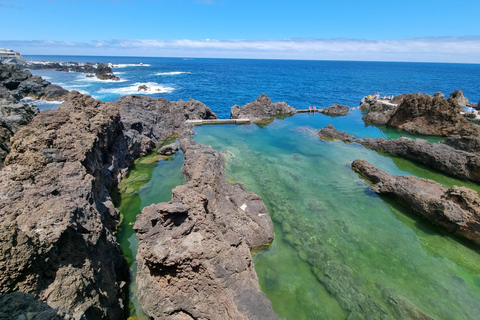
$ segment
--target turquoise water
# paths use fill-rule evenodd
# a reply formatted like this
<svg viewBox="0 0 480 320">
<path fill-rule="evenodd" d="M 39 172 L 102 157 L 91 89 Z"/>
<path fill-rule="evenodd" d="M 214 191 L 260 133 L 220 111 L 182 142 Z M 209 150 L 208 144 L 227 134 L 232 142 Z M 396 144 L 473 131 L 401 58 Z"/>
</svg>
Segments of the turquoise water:
<svg viewBox="0 0 480 320">
<path fill-rule="evenodd" d="M 181 170 L 184 160 L 184 154 L 180 151 L 173 156 L 163 157 L 157 156 L 155 152 L 136 160 L 130 169 L 128 174 L 111 194 L 115 205 L 122 215 L 122 220 L 117 232 L 117 238 L 130 270 L 129 299 L 127 311 L 128 315 L 132 319 L 147 320 L 148 318 L 143 311 L 140 304 L 136 298 L 137 287 L 135 281 L 137 267 L 136 256 L 138 249 L 138 239 L 133 229 L 136 218 L 143 208 L 152 204 L 170 201 L 172 193 L 171 190 L 175 187 L 184 183 L 184 179 Z M 164 144 L 172 143 L 173 140 L 168 140 Z"/>
<path fill-rule="evenodd" d="M 228 161 L 227 177 L 231 181 L 240 181 L 250 190 L 262 196 L 275 225 L 275 240 L 270 248 L 254 255 L 254 260 L 261 288 L 269 297 L 278 316 L 287 319 L 412 319 L 480 319 L 480 256 L 478 248 L 424 221 L 386 197 L 380 197 L 369 189 L 369 185 L 350 169 L 350 163 L 357 158 L 363 158 L 391 174 L 413 174 L 434 179 L 446 185 L 463 183 L 402 159 L 385 156 L 356 144 L 320 140 L 314 128 L 321 128 L 331 122 L 339 129 L 360 136 L 394 136 L 396 132 L 357 125 L 358 114 L 342 118 L 332 118 L 321 115 L 310 116 L 303 114 L 282 120 L 277 120 L 263 128 L 256 125 L 234 126 L 204 126 L 196 128 L 195 139 L 224 153 Z M 467 184 L 479 191 L 476 184 Z"/>
</svg>

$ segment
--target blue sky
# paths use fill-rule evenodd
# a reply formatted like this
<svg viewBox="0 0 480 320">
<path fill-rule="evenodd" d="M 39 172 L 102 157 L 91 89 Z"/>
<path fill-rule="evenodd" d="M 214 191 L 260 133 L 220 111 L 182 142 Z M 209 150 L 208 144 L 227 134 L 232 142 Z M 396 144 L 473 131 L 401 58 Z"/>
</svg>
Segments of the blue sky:
<svg viewBox="0 0 480 320">
<path fill-rule="evenodd" d="M 281 0 L 145 0 L 141 1 L 125 0 L 0 0 L 0 47 L 12 48 L 24 54 L 53 54 L 204 57 L 357 60 L 464 62 L 480 63 L 480 0 L 463 0 L 453 1 L 407 0 L 394 2 L 371 0 L 362 1 L 342 0 L 331 1 Z"/>
</svg>

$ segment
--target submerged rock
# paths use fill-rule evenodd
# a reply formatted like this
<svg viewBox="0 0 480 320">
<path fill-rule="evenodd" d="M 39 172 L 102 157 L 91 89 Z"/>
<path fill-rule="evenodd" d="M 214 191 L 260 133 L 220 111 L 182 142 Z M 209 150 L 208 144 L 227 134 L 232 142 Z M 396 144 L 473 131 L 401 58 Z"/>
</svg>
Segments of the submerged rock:
<svg viewBox="0 0 480 320">
<path fill-rule="evenodd" d="M 274 117 L 278 115 L 292 115 L 296 113 L 296 109 L 290 106 L 284 102 L 273 103 L 271 99 L 267 95 L 263 94 L 252 102 L 248 103 L 242 107 L 235 105 L 231 108 L 231 119 L 248 119 L 253 122 L 259 121 Z"/>
<path fill-rule="evenodd" d="M 134 227 L 140 240 L 137 258 L 138 266 L 137 276 L 138 298 L 145 312 L 154 319 L 277 319 L 270 302 L 260 290 L 250 251 L 254 248 L 270 243 L 273 239 L 273 225 L 261 197 L 253 193 L 244 191 L 239 185 L 233 185 L 227 182 L 224 175 L 224 161 L 222 156 L 210 147 L 188 140 L 182 140 L 181 146 L 185 153 L 185 163 L 183 169 L 187 183 L 174 189 L 171 202 L 146 207 L 138 217 Z"/>
<path fill-rule="evenodd" d="M 409 132 L 427 135 L 436 135 L 440 136 L 457 135 L 463 136 L 476 135 L 480 134 L 480 129 L 460 115 L 460 107 L 456 99 L 452 98 L 446 99 L 438 95 L 435 97 L 418 93 L 418 94 L 403 95 L 395 97 L 400 101 L 399 106 L 380 112 L 370 112 L 363 117 L 364 121 L 379 124 L 388 125 L 402 129 Z"/>
<path fill-rule="evenodd" d="M 335 104 L 327 108 L 318 109 L 317 111 L 323 114 L 333 116 L 344 116 L 349 114 L 350 109 L 348 106 L 337 104 Z"/>
<path fill-rule="evenodd" d="M 352 168 L 360 173 L 365 178 L 372 183 L 371 189 L 377 193 L 391 195 L 399 202 L 428 220 L 444 228 L 449 231 L 480 244 L 480 198 L 476 192 L 468 188 L 455 186 L 448 188 L 432 180 L 418 178 L 411 176 L 397 176 L 391 175 L 375 167 L 366 161 L 361 159 L 357 159 L 352 164 Z"/>
</svg>

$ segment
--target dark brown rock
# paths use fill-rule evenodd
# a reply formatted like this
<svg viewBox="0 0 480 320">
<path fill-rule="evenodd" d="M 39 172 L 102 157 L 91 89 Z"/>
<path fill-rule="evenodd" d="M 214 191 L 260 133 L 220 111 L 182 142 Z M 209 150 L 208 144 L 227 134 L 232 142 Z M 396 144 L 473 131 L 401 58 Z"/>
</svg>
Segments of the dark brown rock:
<svg viewBox="0 0 480 320">
<path fill-rule="evenodd" d="M 464 136 L 477 135 L 480 133 L 480 129 L 460 115 L 460 107 L 455 99 L 445 99 L 440 96 L 432 97 L 428 95 L 418 94 L 412 94 L 395 97 L 401 99 L 400 104 L 395 108 L 382 112 L 370 112 L 363 117 L 364 121 L 373 123 L 390 125 L 404 130 L 409 132 L 427 135 L 437 135 L 441 136 L 456 135 Z"/>
<path fill-rule="evenodd" d="M 319 137 L 325 140 L 342 140 L 346 142 L 353 142 L 355 138 L 354 136 L 344 132 L 340 132 L 332 125 L 330 124 L 325 127 L 321 129 L 318 129 Z"/>
<path fill-rule="evenodd" d="M 371 189 L 377 193 L 391 195 L 399 202 L 426 219 L 444 228 L 449 231 L 480 244 L 480 198 L 476 192 L 468 188 L 455 186 L 448 188 L 434 181 L 410 176 L 399 176 L 391 175 L 375 167 L 366 161 L 361 159 L 356 159 L 352 164 L 352 168 L 357 171 L 365 178 L 372 183 Z"/>
<path fill-rule="evenodd" d="M 284 102 L 273 103 L 271 99 L 267 95 L 263 94 L 252 102 L 248 103 L 242 107 L 236 105 L 231 108 L 231 119 L 248 119 L 253 122 L 264 120 L 274 117 L 278 115 L 292 115 L 296 113 L 296 109 L 290 106 Z"/>
<path fill-rule="evenodd" d="M 31 320 L 63 320 L 74 319 L 73 315 L 49 307 L 46 303 L 36 300 L 33 295 L 22 292 L 15 292 L 10 294 L 0 295 L 0 319 Z"/>
<path fill-rule="evenodd" d="M 404 137 L 397 139 L 387 140 L 383 138 L 373 139 L 369 138 L 363 139 L 357 139 L 353 136 L 348 134 L 338 132 L 333 126 L 330 125 L 325 128 L 320 130 L 320 138 L 325 139 L 340 139 L 346 142 L 355 142 L 372 149 L 387 152 L 393 155 L 402 157 L 427 166 L 440 171 L 446 174 L 460 179 L 480 182 L 480 144 L 479 138 L 473 137 L 451 137 L 444 142 L 435 143 L 431 143 L 423 139 L 411 139 Z"/>
<path fill-rule="evenodd" d="M 452 92 L 449 98 L 450 99 L 455 100 L 460 107 L 464 108 L 468 106 L 469 104 L 469 99 L 464 96 L 462 90 L 457 90 L 453 92 Z"/>
<path fill-rule="evenodd" d="M 122 319 L 124 314 L 125 282 L 128 276 L 125 261 L 112 232 L 118 222 L 118 213 L 112 206 L 108 191 L 118 180 L 135 157 L 153 147 L 164 137 L 169 137 L 177 130 L 179 134 L 189 132 L 182 124 L 186 118 L 193 118 L 212 113 L 209 109 L 200 110 L 195 102 L 171 102 L 149 98 L 127 97 L 116 103 L 105 103 L 74 91 L 69 93 L 64 103 L 56 110 L 49 110 L 39 113 L 30 124 L 21 128 L 12 138 L 11 150 L 0 173 L 0 271 L 0 293 L 19 291 L 31 293 L 37 298 L 62 311 L 72 313 L 75 319 Z"/>
<path fill-rule="evenodd" d="M 333 116 L 344 116 L 349 114 L 349 112 L 350 108 L 348 106 L 337 104 L 335 104 L 327 108 L 318 109 L 317 111 L 323 114 Z"/>
<path fill-rule="evenodd" d="M 134 227 L 140 240 L 137 258 L 138 264 L 137 282 L 138 288 L 138 297 L 146 313 L 155 319 L 278 319 L 265 295 L 260 291 L 250 251 L 256 247 L 265 245 L 273 240 L 273 228 L 272 223 L 261 197 L 253 193 L 246 192 L 238 185 L 232 185 L 224 178 L 224 159 L 218 152 L 209 147 L 184 139 L 181 146 L 185 153 L 185 163 L 183 169 L 187 183 L 174 189 L 171 202 L 148 206 L 137 219 Z"/>
</svg>

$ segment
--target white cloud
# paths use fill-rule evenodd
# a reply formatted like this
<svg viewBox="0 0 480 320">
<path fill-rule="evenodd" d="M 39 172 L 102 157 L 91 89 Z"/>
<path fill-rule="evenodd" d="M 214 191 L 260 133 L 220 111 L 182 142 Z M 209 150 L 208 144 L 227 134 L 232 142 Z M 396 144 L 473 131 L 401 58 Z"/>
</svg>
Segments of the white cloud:
<svg viewBox="0 0 480 320">
<path fill-rule="evenodd" d="M 174 40 L 137 39 L 127 40 L 99 40 L 88 42 L 52 41 L 48 40 L 22 41 L 0 41 L 0 47 L 11 48 L 25 54 L 47 54 L 58 55 L 62 54 L 99 55 L 155 56 L 246 58 L 301 59 L 324 60 L 402 61 L 480 63 L 480 36 L 468 36 L 464 37 L 433 37 L 402 39 L 378 40 L 348 39 L 343 38 L 331 39 L 285 39 L 263 40 L 190 40 L 186 39 Z"/>
</svg>

